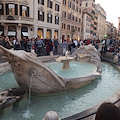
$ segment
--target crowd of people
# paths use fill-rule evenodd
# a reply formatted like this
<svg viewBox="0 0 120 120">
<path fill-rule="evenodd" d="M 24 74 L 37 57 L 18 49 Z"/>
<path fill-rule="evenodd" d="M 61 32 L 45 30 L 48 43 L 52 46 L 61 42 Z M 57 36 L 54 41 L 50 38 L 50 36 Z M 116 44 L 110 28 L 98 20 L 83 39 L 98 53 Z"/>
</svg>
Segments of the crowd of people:
<svg viewBox="0 0 120 120">
<path fill-rule="evenodd" d="M 18 39 L 14 37 L 8 38 L 9 37 L 4 37 L 0 38 L 0 44 L 4 46 L 4 47 L 8 49 L 21 50 L 25 50 L 26 52 L 30 52 L 32 49 L 38 55 L 36 56 L 41 56 L 41 54 L 48 55 L 50 55 L 50 53 L 55 54 L 53 53 L 59 54 L 58 51 L 58 46 L 61 46 L 62 50 L 62 55 L 65 55 L 66 51 L 69 51 L 69 54 L 71 54 L 78 48 L 83 45 L 87 45 L 91 44 L 94 45 L 97 50 L 103 55 L 108 51 L 113 53 L 113 56 L 120 58 L 120 40 L 116 39 L 117 40 L 111 39 L 104 39 L 100 41 L 99 39 L 95 40 L 96 39 L 90 40 L 92 39 L 79 40 L 75 39 L 68 42 L 67 40 L 62 40 L 60 37 L 60 40 L 56 39 L 42 39 L 38 36 L 37 38 L 28 39 L 24 39 L 18 40 Z"/>
</svg>

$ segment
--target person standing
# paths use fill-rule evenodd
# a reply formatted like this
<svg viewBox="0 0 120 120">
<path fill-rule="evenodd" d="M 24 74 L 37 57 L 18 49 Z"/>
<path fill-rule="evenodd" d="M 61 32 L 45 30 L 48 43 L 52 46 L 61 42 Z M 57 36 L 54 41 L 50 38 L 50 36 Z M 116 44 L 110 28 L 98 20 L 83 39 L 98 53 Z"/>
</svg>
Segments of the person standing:
<svg viewBox="0 0 120 120">
<path fill-rule="evenodd" d="M 65 39 L 63 43 L 62 42 L 63 52 L 64 57 L 66 52 L 67 47 L 67 43 Z"/>
<path fill-rule="evenodd" d="M 40 56 L 40 54 L 42 51 L 43 43 L 41 39 L 39 38 L 41 37 L 38 37 L 37 44 L 37 56 Z"/>
</svg>

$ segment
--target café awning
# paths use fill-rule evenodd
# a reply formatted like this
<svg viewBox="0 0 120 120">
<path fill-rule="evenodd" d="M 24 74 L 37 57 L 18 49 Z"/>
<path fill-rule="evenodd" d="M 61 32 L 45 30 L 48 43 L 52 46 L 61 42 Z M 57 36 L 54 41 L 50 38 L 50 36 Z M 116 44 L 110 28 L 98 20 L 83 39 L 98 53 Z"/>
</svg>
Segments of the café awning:
<svg viewBox="0 0 120 120">
<path fill-rule="evenodd" d="M 2 35 L 3 31 L 0 31 L 0 35 Z"/>
<path fill-rule="evenodd" d="M 15 36 L 16 34 L 16 32 L 10 31 L 8 32 L 8 36 Z"/>
<path fill-rule="evenodd" d="M 22 32 L 23 36 L 27 36 L 28 37 L 29 36 L 28 32 Z"/>
</svg>

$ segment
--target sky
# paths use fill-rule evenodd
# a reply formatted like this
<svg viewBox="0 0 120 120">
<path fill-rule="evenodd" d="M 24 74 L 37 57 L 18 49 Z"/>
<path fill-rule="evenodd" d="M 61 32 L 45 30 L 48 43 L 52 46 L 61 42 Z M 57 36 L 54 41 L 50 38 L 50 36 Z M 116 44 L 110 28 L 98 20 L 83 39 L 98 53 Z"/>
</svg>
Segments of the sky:
<svg viewBox="0 0 120 120">
<path fill-rule="evenodd" d="M 118 28 L 118 17 L 120 17 L 120 0 L 95 0 L 96 5 L 97 3 L 101 5 L 102 7 L 106 12 L 107 21 L 108 21 L 114 24 L 114 26 Z"/>
</svg>

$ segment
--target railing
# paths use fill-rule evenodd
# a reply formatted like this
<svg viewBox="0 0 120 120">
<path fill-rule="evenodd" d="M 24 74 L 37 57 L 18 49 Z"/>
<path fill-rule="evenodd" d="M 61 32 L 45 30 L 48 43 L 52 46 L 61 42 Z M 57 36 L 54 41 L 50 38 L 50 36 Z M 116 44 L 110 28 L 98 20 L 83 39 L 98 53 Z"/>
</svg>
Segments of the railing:
<svg viewBox="0 0 120 120">
<path fill-rule="evenodd" d="M 18 16 L 14 15 L 16 16 L 11 16 L 13 17 L 15 21 L 24 21 L 33 22 L 33 18 L 26 17 Z M 4 20 L 10 21 L 8 20 L 7 19 L 9 15 L 0 15 L 0 20 L 6 21 Z"/>
</svg>

